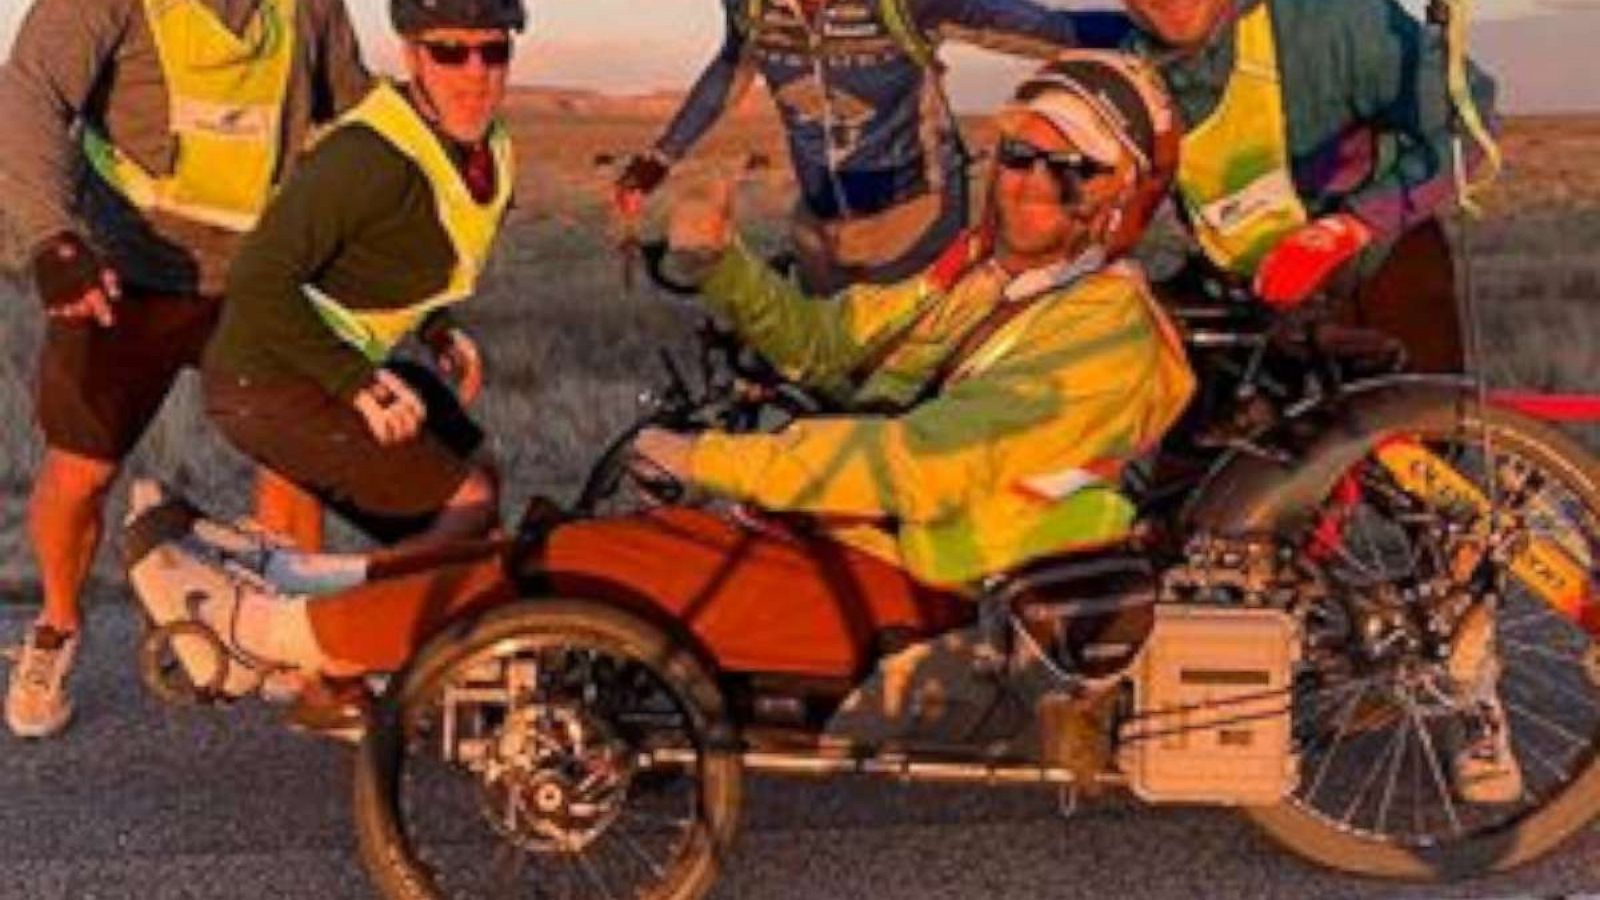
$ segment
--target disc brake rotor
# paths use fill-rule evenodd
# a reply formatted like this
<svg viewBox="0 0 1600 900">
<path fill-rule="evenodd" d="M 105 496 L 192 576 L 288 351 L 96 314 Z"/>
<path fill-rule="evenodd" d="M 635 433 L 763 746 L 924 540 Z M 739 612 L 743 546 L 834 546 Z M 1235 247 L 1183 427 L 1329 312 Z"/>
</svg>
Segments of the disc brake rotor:
<svg viewBox="0 0 1600 900">
<path fill-rule="evenodd" d="M 481 773 L 480 809 L 491 827 L 507 840 L 533 853 L 579 852 L 599 838 L 622 811 L 633 775 L 626 747 L 601 719 L 576 706 L 542 704 L 523 707 L 508 715 L 494 744 L 494 759 Z"/>
</svg>

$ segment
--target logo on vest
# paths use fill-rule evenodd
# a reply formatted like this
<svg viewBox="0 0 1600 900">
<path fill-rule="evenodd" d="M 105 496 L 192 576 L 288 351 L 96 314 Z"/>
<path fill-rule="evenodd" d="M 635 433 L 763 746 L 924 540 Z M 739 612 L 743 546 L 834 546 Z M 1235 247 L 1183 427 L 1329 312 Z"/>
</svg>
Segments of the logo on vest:
<svg viewBox="0 0 1600 900">
<path fill-rule="evenodd" d="M 1282 170 L 1276 170 L 1258 178 L 1242 189 L 1203 206 L 1198 209 L 1199 216 L 1214 230 L 1224 233 L 1229 233 L 1251 226 L 1257 219 L 1298 203 L 1298 197 L 1288 173 Z"/>
<path fill-rule="evenodd" d="M 265 106 L 225 104 L 189 99 L 178 99 L 174 104 L 171 115 L 173 129 L 178 132 L 197 133 L 220 139 L 257 141 L 275 138 L 272 110 Z"/>
</svg>

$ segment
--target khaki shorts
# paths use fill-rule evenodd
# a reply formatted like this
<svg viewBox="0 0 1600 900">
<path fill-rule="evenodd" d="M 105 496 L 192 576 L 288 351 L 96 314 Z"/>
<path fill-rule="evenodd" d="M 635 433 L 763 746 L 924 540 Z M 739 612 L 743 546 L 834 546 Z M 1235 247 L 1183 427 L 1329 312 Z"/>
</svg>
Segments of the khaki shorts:
<svg viewBox="0 0 1600 900">
<path fill-rule="evenodd" d="M 205 373 L 204 383 L 207 414 L 231 443 L 251 458 L 306 490 L 374 539 L 389 545 L 426 530 L 471 473 L 485 435 L 460 406 L 453 392 L 429 370 L 419 365 L 399 363 L 388 367 L 414 388 L 428 409 L 423 431 L 413 441 L 387 447 L 376 442 L 357 410 L 308 379 L 288 378 L 267 383 L 211 371 Z"/>
</svg>

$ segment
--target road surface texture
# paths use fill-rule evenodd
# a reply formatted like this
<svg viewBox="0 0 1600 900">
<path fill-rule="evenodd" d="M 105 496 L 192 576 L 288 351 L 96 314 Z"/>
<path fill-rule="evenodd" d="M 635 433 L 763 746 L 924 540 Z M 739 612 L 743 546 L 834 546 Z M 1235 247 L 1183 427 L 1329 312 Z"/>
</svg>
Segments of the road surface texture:
<svg viewBox="0 0 1600 900">
<path fill-rule="evenodd" d="M 76 678 L 77 720 L 60 740 L 25 743 L 0 735 L 0 900 L 283 900 L 368 900 L 375 897 L 357 860 L 348 804 L 351 754 L 347 747 L 286 732 L 272 709 L 253 703 L 226 710 L 167 709 L 143 691 L 134 675 L 134 619 L 127 606 L 98 604 Z M 1600 832 L 1591 829 L 1539 865 L 1491 880 L 1451 886 L 1398 886 L 1347 878 L 1316 869 L 1280 852 L 1237 816 L 1218 810 L 1141 808 L 1125 800 L 1103 800 L 1064 824 L 1051 791 L 907 786 L 862 780 L 784 782 L 758 779 L 748 794 L 745 831 L 716 894 L 719 900 L 1014 898 L 1153 900 L 1157 898 L 1449 898 L 1568 897 L 1600 890 Z M 23 609 L 0 609 L 0 628 L 8 641 L 26 619 Z"/>
</svg>

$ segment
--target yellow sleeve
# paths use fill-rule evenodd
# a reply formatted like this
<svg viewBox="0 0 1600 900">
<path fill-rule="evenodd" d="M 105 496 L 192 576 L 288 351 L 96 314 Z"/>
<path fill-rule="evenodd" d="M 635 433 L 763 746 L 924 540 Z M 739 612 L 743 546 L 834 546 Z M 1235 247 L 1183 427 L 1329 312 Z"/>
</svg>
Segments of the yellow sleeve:
<svg viewBox="0 0 1600 900">
<path fill-rule="evenodd" d="M 712 432 L 698 439 L 692 457 L 692 478 L 710 489 L 769 508 L 831 514 L 895 517 L 907 522 L 936 522 L 983 495 L 1019 488 L 1022 478 L 1133 455 L 1147 439 L 1146 423 L 1171 419 L 1171 414 L 1151 415 L 1149 406 L 1174 402 L 1159 382 L 1166 349 L 1141 309 L 1125 303 L 1100 303 L 1081 309 L 1054 302 L 1036 315 L 1025 315 L 995 336 L 994 342 L 1012 341 L 1015 346 L 979 374 L 957 381 L 938 397 L 899 417 L 843 417 L 800 420 L 776 434 L 734 435 Z"/>
</svg>

